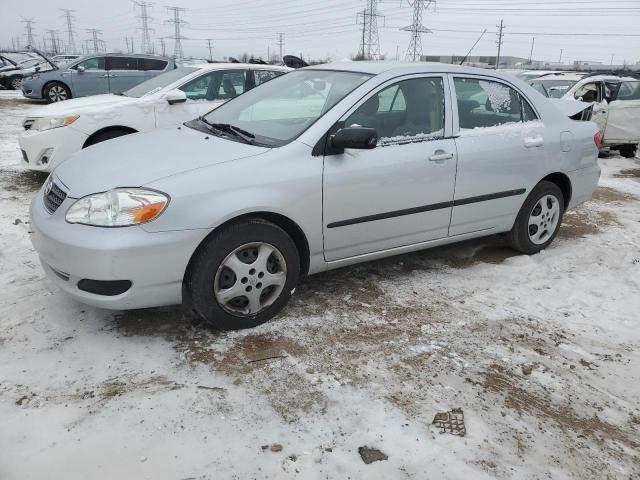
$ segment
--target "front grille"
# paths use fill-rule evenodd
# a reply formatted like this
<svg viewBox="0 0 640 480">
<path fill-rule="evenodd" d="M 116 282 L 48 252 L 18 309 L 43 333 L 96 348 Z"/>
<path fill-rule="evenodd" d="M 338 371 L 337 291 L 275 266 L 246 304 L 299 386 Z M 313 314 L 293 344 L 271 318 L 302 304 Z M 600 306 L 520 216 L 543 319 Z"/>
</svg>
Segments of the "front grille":
<svg viewBox="0 0 640 480">
<path fill-rule="evenodd" d="M 35 121 L 35 119 L 31 119 L 27 118 L 29 119 L 25 119 L 23 123 L 23 127 L 25 130 L 29 130 Z"/>
<path fill-rule="evenodd" d="M 57 186 L 53 180 L 49 180 L 44 192 L 44 203 L 45 207 L 50 213 L 54 213 L 60 206 L 66 198 L 67 194 L 61 189 Z"/>
</svg>

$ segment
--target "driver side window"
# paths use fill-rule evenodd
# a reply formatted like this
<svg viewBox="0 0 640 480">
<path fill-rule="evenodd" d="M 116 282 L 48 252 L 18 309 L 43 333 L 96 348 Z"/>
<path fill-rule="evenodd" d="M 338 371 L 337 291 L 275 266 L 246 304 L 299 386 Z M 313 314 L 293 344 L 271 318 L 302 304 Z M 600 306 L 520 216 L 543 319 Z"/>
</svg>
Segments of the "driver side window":
<svg viewBox="0 0 640 480">
<path fill-rule="evenodd" d="M 94 70 L 105 70 L 105 57 L 94 57 L 84 61 L 73 67 L 77 70 L 78 67 L 84 67 L 85 71 Z"/>
<path fill-rule="evenodd" d="M 444 91 L 442 78 L 418 78 L 401 81 L 391 85 L 374 94 L 345 120 L 345 126 L 357 125 L 376 129 L 379 137 L 379 145 L 385 145 L 411 142 L 442 138 L 444 133 Z"/>
<path fill-rule="evenodd" d="M 180 90 L 184 91 L 188 99 L 195 100 L 206 100 L 210 101 L 217 100 L 227 100 L 236 97 L 244 92 L 245 82 L 245 71 L 229 71 L 217 70 L 201 76 L 194 79 L 179 88 Z"/>
</svg>

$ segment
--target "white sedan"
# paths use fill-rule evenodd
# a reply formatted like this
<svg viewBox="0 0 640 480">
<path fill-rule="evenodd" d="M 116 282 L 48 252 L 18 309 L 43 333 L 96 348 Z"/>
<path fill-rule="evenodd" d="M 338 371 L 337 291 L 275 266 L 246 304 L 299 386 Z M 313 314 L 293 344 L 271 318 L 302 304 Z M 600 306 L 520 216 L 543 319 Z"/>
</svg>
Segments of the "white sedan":
<svg viewBox="0 0 640 480">
<path fill-rule="evenodd" d="M 25 130 L 18 138 L 24 161 L 28 169 L 49 172 L 70 156 L 84 148 L 107 140 L 132 133 L 149 131 L 157 128 L 176 125 L 200 116 L 252 88 L 287 72 L 289 68 L 269 65 L 220 63 L 196 65 L 178 68 L 153 78 L 121 93 L 100 95 L 69 100 L 35 108 L 23 122 Z"/>
</svg>

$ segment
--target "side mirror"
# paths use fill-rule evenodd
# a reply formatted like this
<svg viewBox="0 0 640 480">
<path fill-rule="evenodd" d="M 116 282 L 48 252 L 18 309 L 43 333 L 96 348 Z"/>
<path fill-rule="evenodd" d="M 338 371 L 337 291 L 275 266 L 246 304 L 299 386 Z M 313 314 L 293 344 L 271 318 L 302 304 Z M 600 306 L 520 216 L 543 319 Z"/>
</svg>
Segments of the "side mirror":
<svg viewBox="0 0 640 480">
<path fill-rule="evenodd" d="M 177 89 L 173 89 L 168 92 L 165 96 L 166 101 L 171 105 L 178 103 L 186 102 L 187 98 L 186 93 L 181 90 Z"/>
<path fill-rule="evenodd" d="M 79 67 L 76 67 L 77 72 L 80 73 L 84 73 L 85 71 L 85 67 L 81 66 L 77 66 Z"/>
<path fill-rule="evenodd" d="M 378 134 L 376 130 L 377 129 L 359 126 L 353 126 L 340 129 L 331 137 L 331 143 L 334 148 L 342 150 L 346 148 L 361 149 L 372 149 L 376 147 L 378 140 Z"/>
</svg>

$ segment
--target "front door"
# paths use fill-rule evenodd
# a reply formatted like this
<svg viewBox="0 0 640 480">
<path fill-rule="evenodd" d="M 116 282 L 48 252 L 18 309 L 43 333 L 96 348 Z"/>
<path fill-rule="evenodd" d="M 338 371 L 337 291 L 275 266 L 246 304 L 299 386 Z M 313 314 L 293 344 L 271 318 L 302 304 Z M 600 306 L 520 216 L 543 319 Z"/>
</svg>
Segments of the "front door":
<svg viewBox="0 0 640 480">
<path fill-rule="evenodd" d="M 73 90 L 72 95 L 75 97 L 79 97 L 105 93 L 109 93 L 109 85 L 108 76 L 105 63 L 105 57 L 92 57 L 70 68 L 71 78 L 71 82 Z"/>
<path fill-rule="evenodd" d="M 379 137 L 378 146 L 371 150 L 346 150 L 342 153 L 325 155 L 323 181 L 323 220 L 325 260 L 333 261 L 446 237 L 448 233 L 456 172 L 456 154 L 454 140 L 447 138 L 450 101 L 446 77 L 438 76 L 410 76 L 400 81 L 391 81 L 380 87 L 346 114 L 342 120 L 345 126 L 360 125 L 377 129 Z"/>
<path fill-rule="evenodd" d="M 640 143 L 640 80 L 622 81 L 614 94 L 612 101 L 609 105 L 609 110 L 608 119 L 604 136 L 604 141 L 608 143 L 614 143 L 617 141 L 621 143 Z"/>
<path fill-rule="evenodd" d="M 450 232 L 450 236 L 510 228 L 532 182 L 544 167 L 548 149 L 544 143 L 556 141 L 554 136 L 546 135 L 545 128 L 527 100 L 511 86 L 505 83 L 477 76 L 455 76 L 453 80 L 458 114 L 454 126 L 458 156 L 458 167 Z"/>
</svg>

